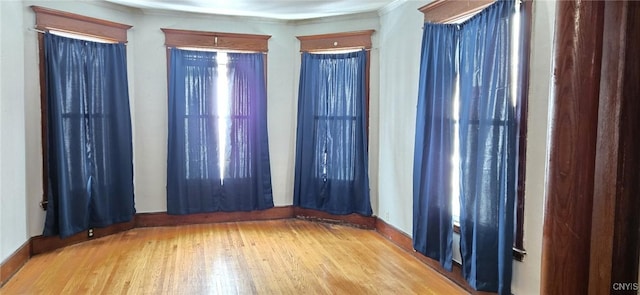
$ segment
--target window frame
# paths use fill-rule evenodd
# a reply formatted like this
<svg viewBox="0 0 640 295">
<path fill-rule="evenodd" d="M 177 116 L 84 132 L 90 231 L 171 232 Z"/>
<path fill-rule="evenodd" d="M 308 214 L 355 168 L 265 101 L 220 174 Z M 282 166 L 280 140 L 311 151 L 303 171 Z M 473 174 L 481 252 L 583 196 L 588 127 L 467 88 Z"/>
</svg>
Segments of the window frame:
<svg viewBox="0 0 640 295">
<path fill-rule="evenodd" d="M 185 48 L 197 50 L 210 51 L 243 52 L 261 53 L 265 55 L 264 62 L 264 69 L 265 91 L 268 89 L 267 66 L 268 62 L 266 57 L 268 53 L 268 41 L 271 37 L 271 35 L 233 33 L 206 31 L 189 30 L 166 28 L 160 28 L 165 36 L 167 80 L 167 94 L 169 90 L 170 66 L 171 48 Z M 241 119 L 249 119 L 238 115 L 229 114 L 228 120 Z M 212 115 L 218 119 L 220 114 Z"/>
<path fill-rule="evenodd" d="M 49 192 L 48 183 L 49 176 L 47 164 L 48 160 L 47 130 L 47 98 L 46 75 L 44 48 L 44 32 L 53 31 L 57 31 L 102 40 L 109 43 L 127 43 L 127 32 L 132 26 L 124 24 L 48 8 L 34 5 L 29 7 L 35 12 L 35 28 L 38 33 L 38 46 L 40 93 L 41 117 L 41 136 L 42 158 L 42 173 L 43 193 L 40 204 L 41 208 L 46 211 L 48 203 L 48 196 Z"/>
<path fill-rule="evenodd" d="M 370 53 L 372 46 L 371 36 L 376 30 L 363 30 L 359 31 L 355 31 L 314 35 L 296 36 L 300 44 L 300 52 L 315 53 L 327 53 L 352 50 L 360 50 L 364 49 L 366 53 L 365 78 L 365 126 L 367 141 L 369 140 L 369 117 L 370 83 Z M 344 116 L 324 116 L 324 120 L 336 120 L 336 117 L 346 117 Z M 354 116 L 343 120 L 355 120 Z M 320 120 L 317 115 L 314 121 L 318 122 Z M 344 179 L 340 179 L 342 182 Z"/>
<path fill-rule="evenodd" d="M 516 215 L 513 254 L 514 260 L 523 261 L 526 251 L 524 247 L 524 216 L 525 194 L 526 162 L 527 135 L 528 125 L 528 99 L 531 44 L 531 35 L 533 4 L 533 0 L 514 0 L 520 1 L 521 9 L 521 21 L 520 32 L 522 51 L 520 67 L 521 83 L 518 94 L 521 98 L 519 107 L 520 111 L 518 136 L 517 187 L 515 215 Z M 472 16 L 496 1 L 496 0 L 437 0 L 417 9 L 424 14 L 424 22 L 441 23 L 449 23 Z M 454 232 L 460 234 L 460 229 L 458 225 L 453 225 Z"/>
<path fill-rule="evenodd" d="M 370 93 L 370 54 L 372 47 L 372 42 L 371 37 L 375 30 L 363 30 L 359 31 L 355 31 L 314 35 L 296 36 L 300 44 L 300 52 L 317 53 L 327 53 L 333 51 L 339 51 L 365 49 L 366 53 L 365 80 L 365 112 L 366 130 L 367 142 L 369 139 L 369 125 Z"/>
</svg>

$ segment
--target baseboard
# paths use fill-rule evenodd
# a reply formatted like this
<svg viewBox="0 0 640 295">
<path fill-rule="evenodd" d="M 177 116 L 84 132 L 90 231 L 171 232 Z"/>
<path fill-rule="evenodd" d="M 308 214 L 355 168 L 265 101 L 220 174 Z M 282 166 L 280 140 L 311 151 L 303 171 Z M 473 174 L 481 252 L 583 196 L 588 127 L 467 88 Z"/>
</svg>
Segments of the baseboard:
<svg viewBox="0 0 640 295">
<path fill-rule="evenodd" d="M 137 213 L 132 221 L 124 223 L 115 224 L 104 228 L 95 228 L 93 231 L 93 236 L 89 237 L 87 232 L 82 232 L 72 236 L 62 239 L 58 236 L 35 236 L 30 239 L 30 255 L 35 255 L 51 251 L 68 246 L 117 233 L 140 227 L 173 226 L 181 225 L 247 221 L 283 219 L 296 217 L 310 220 L 336 222 L 355 226 L 368 229 L 374 229 L 376 226 L 376 217 L 370 216 L 363 216 L 358 214 L 340 215 L 335 215 L 316 210 L 302 208 L 291 206 L 283 206 L 263 210 L 244 212 L 218 212 L 197 214 L 181 215 L 170 215 L 165 212 L 151 213 Z"/>
<path fill-rule="evenodd" d="M 275 207 L 268 209 L 256 211 L 242 212 L 219 212 L 183 215 L 170 215 L 165 212 L 151 213 L 140 213 L 136 214 L 136 227 L 146 227 L 169 226 L 196 224 L 201 224 L 227 222 L 252 221 L 265 220 L 284 219 L 293 217 L 293 206 L 285 206 L 283 207 Z"/>
<path fill-rule="evenodd" d="M 460 264 L 454 262 L 453 264 L 452 271 L 448 271 L 441 266 L 439 262 L 431 258 L 427 257 L 413 249 L 412 238 L 405 233 L 390 225 L 381 219 L 376 218 L 375 228 L 378 233 L 425 264 L 460 286 L 471 294 L 495 294 L 495 293 L 476 291 L 469 285 L 463 277 Z"/>
<path fill-rule="evenodd" d="M 378 219 L 374 216 L 364 216 L 356 213 L 345 215 L 338 215 L 327 213 L 326 212 L 298 207 L 294 207 L 293 216 L 297 218 L 315 221 L 331 222 L 334 223 L 345 224 L 358 227 L 366 229 L 375 229 L 376 219 Z"/>
<path fill-rule="evenodd" d="M 0 264 L 0 288 L 28 261 L 31 256 L 31 248 L 30 239 L 21 246 L 10 256 L 1 263 Z"/>
<path fill-rule="evenodd" d="M 106 236 L 125 231 L 135 228 L 135 218 L 128 222 L 120 223 L 101 228 L 93 228 L 93 237 L 89 237 L 88 232 L 84 231 L 63 239 L 58 236 L 36 236 L 31 238 L 31 256 L 51 251 L 68 246 L 87 241 Z"/>
<path fill-rule="evenodd" d="M 69 237 L 62 239 L 58 236 L 35 236 L 30 239 L 31 256 L 51 251 L 68 246 L 140 227 L 169 226 L 210 223 L 229 222 L 261 220 L 281 219 L 293 217 L 293 206 L 286 206 L 284 207 L 276 207 L 269 209 L 257 211 L 243 212 L 220 212 L 185 215 L 170 215 L 165 212 L 153 213 L 137 213 L 132 221 L 116 224 L 102 228 L 93 228 L 93 237 L 89 237 L 87 232 L 84 231 Z"/>
<path fill-rule="evenodd" d="M 416 252 L 413 248 L 412 242 L 412 238 L 408 235 L 394 227 L 390 225 L 383 220 L 377 217 L 376 221 L 375 228 L 378 233 L 407 252 Z"/>
</svg>

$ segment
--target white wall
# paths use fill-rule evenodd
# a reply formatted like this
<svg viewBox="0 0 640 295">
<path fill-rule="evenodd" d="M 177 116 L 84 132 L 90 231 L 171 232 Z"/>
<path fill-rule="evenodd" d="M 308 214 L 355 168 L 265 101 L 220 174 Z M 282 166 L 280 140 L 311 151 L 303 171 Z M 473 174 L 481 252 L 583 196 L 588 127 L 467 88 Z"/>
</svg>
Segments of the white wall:
<svg viewBox="0 0 640 295">
<path fill-rule="evenodd" d="M 25 206 L 26 192 L 25 155 L 25 115 L 24 86 L 25 77 L 22 63 L 25 58 L 23 51 L 23 40 L 25 32 L 22 28 L 23 15 L 21 2 L 0 1 L 0 57 L 0 116 L 0 264 L 28 240 L 29 236 L 27 232 L 27 215 Z"/>
<path fill-rule="evenodd" d="M 398 229 L 408 234 L 412 234 L 413 201 L 412 197 L 414 140 L 415 134 L 415 125 L 421 41 L 422 37 L 423 14 L 416 9 L 427 3 L 420 1 L 407 1 L 400 6 L 381 15 L 379 41 L 381 45 L 380 52 L 380 88 L 379 143 L 379 217 Z"/>
<path fill-rule="evenodd" d="M 380 112 L 379 197 L 380 217 L 393 226 L 410 235 L 412 234 L 412 173 L 415 125 L 421 40 L 423 16 L 417 9 L 429 1 L 407 1 L 396 8 L 381 14 L 380 55 L 380 109 L 385 111 Z M 512 289 L 515 294 L 539 294 L 543 212 L 547 145 L 547 120 L 551 75 L 551 62 L 554 31 L 555 1 L 536 1 L 534 11 L 529 104 L 525 205 L 525 227 L 524 246 L 528 253 L 523 262 L 514 262 Z"/>
</svg>

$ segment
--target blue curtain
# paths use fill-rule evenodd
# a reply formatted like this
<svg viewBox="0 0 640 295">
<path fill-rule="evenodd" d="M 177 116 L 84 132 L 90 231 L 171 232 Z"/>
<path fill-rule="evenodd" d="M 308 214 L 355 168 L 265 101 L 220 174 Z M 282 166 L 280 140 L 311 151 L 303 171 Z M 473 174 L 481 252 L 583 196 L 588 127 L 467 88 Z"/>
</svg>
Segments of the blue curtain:
<svg viewBox="0 0 640 295">
<path fill-rule="evenodd" d="M 340 215 L 357 213 L 368 216 L 372 214 L 369 194 L 368 171 L 365 74 L 366 66 L 366 51 L 362 51 L 340 54 L 317 54 L 303 53 L 302 58 L 298 103 L 298 118 L 294 194 L 294 205 Z"/>
<path fill-rule="evenodd" d="M 454 121 L 455 117 L 453 108 L 456 72 L 456 52 L 458 37 L 457 27 L 453 25 L 427 23 L 424 27 L 420 71 L 420 80 L 417 113 L 414 157 L 413 190 L 413 248 L 426 256 L 439 260 L 444 269 L 451 270 L 452 264 L 452 222 L 451 204 L 452 172 L 453 167 Z"/>
<path fill-rule="evenodd" d="M 514 204 L 516 193 L 517 124 L 515 102 L 511 93 L 511 30 L 514 1 L 498 1 L 465 23 L 461 31 L 460 50 L 460 141 L 461 163 L 460 198 L 461 209 L 460 218 L 461 240 L 461 250 L 463 265 L 463 275 L 472 287 L 478 290 L 511 294 L 512 251 L 514 224 Z"/>
<path fill-rule="evenodd" d="M 103 227 L 116 223 L 130 221 L 135 213 L 134 204 L 131 129 L 126 64 L 126 50 L 124 44 L 107 44 L 78 40 L 45 33 L 45 51 L 47 99 L 47 135 L 48 202 L 44 235 L 59 235 L 63 238 L 93 227 Z"/>
<path fill-rule="evenodd" d="M 220 211 L 247 211 L 271 208 L 273 204 L 268 144 L 266 110 L 266 95 L 263 53 L 227 53 L 228 61 L 224 63 L 216 52 L 192 51 L 172 48 L 170 60 L 168 160 L 167 165 L 167 207 L 169 214 L 185 214 Z"/>
</svg>

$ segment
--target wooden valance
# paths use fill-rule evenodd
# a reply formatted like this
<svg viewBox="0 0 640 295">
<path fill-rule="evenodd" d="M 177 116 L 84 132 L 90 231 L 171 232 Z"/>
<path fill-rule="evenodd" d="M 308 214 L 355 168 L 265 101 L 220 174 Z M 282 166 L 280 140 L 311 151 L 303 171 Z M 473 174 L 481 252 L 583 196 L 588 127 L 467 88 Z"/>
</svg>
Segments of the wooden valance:
<svg viewBox="0 0 640 295">
<path fill-rule="evenodd" d="M 214 49 L 264 52 L 268 52 L 268 41 L 271 36 L 267 35 L 243 34 L 212 32 L 161 28 L 165 35 L 165 45 L 168 47 L 190 47 Z"/>
<path fill-rule="evenodd" d="M 132 26 L 100 19 L 85 16 L 57 10 L 36 6 L 30 6 L 36 15 L 36 28 L 45 31 L 50 29 L 93 37 L 118 42 L 127 43 L 127 32 Z"/>
<path fill-rule="evenodd" d="M 495 2 L 495 0 L 436 0 L 418 9 L 424 14 L 424 21 L 434 23 L 447 23 L 476 13 Z"/>
<path fill-rule="evenodd" d="M 304 52 L 321 51 L 333 50 L 354 49 L 358 48 L 367 49 L 371 49 L 372 45 L 371 36 L 375 30 L 365 30 L 363 31 L 359 31 L 339 33 L 304 36 L 296 36 L 300 41 L 300 51 Z"/>
</svg>

